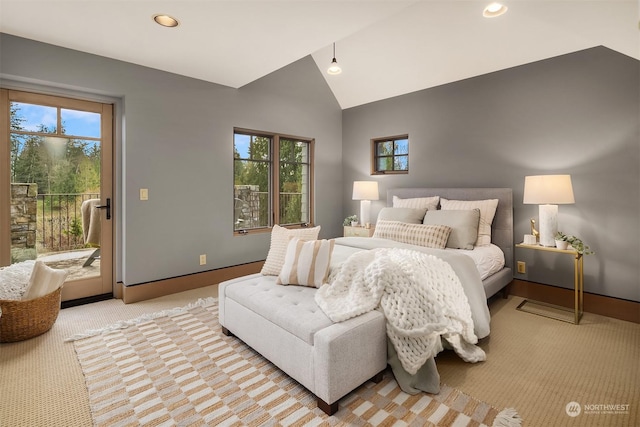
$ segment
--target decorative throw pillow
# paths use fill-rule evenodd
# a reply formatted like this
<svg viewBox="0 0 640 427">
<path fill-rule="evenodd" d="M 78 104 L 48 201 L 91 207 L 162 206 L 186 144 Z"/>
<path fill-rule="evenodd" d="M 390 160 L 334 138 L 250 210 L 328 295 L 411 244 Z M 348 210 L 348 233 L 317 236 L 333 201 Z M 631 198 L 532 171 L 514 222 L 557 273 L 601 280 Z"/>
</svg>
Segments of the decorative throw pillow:
<svg viewBox="0 0 640 427">
<path fill-rule="evenodd" d="M 381 209 L 378 215 L 377 220 L 398 221 L 407 223 L 411 223 L 418 224 L 422 223 L 424 216 L 427 211 L 425 208 L 421 209 L 408 208 L 386 207 Z"/>
<path fill-rule="evenodd" d="M 321 226 L 311 228 L 287 229 L 278 225 L 274 225 L 272 230 L 270 248 L 265 262 L 261 271 L 261 275 L 271 275 L 275 276 L 279 275 L 283 265 L 287 246 L 291 237 L 297 237 L 303 240 L 317 240 Z"/>
<path fill-rule="evenodd" d="M 451 231 L 451 227 L 443 225 L 410 224 L 397 221 L 382 221 L 377 222 L 373 237 L 382 238 L 404 243 L 421 246 L 440 249 L 444 249 Z"/>
<path fill-rule="evenodd" d="M 450 200 L 442 198 L 440 201 L 442 210 L 469 210 L 477 208 L 480 209 L 480 217 L 478 231 L 478 235 L 475 246 L 488 246 L 491 242 L 491 226 L 498 204 L 498 199 L 493 199 L 470 201 L 454 200 Z"/>
<path fill-rule="evenodd" d="M 67 275 L 67 270 L 55 269 L 48 266 L 43 262 L 38 260 L 35 263 L 25 292 L 22 297 L 22 300 L 29 300 L 42 297 L 49 294 L 62 286 Z"/>
<path fill-rule="evenodd" d="M 435 210 L 426 212 L 423 223 L 431 225 L 446 225 L 452 228 L 446 246 L 448 248 L 473 250 L 478 237 L 478 230 L 480 215 L 480 210 L 477 208 L 470 210 Z"/>
<path fill-rule="evenodd" d="M 332 252 L 334 247 L 335 240 L 320 240 L 304 241 L 297 238 L 291 238 L 287 247 L 284 263 L 281 271 L 276 281 L 277 284 L 288 285 L 300 285 L 319 288 L 326 282 L 329 271 Z"/>
<path fill-rule="evenodd" d="M 392 203 L 393 207 L 411 208 L 418 209 L 422 209 L 433 210 L 437 209 L 440 198 L 439 196 L 428 197 L 418 198 L 411 198 L 403 199 L 393 195 L 393 201 Z"/>
</svg>

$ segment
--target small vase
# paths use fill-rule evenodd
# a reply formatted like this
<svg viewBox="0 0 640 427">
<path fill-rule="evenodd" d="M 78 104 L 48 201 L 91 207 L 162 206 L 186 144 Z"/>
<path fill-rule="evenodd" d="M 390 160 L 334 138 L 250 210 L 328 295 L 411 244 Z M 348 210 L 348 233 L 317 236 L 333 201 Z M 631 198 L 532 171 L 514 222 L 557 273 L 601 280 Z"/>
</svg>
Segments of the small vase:
<svg viewBox="0 0 640 427">
<path fill-rule="evenodd" d="M 358 226 L 358 222 L 356 221 L 352 221 L 351 224 L 352 227 L 356 227 Z"/>
<path fill-rule="evenodd" d="M 567 249 L 569 244 L 567 241 L 557 240 L 555 242 L 557 248 L 562 250 L 566 250 Z"/>
</svg>

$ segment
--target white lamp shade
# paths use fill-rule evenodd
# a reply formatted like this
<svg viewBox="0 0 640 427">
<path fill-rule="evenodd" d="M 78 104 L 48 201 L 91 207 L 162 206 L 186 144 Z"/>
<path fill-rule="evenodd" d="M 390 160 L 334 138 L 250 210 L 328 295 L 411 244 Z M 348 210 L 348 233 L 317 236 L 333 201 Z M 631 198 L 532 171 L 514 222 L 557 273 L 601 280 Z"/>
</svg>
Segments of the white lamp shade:
<svg viewBox="0 0 640 427">
<path fill-rule="evenodd" d="M 575 202 L 570 175 L 540 175 L 536 176 L 525 176 L 523 204 L 539 204 L 539 221 L 540 243 L 543 246 L 555 247 L 555 237 L 557 230 L 558 204 L 571 204 Z"/>
<path fill-rule="evenodd" d="M 573 204 L 575 202 L 570 175 L 539 175 L 535 176 L 525 176 L 523 204 Z"/>
<path fill-rule="evenodd" d="M 352 200 L 378 200 L 379 198 L 378 181 L 354 181 L 353 186 L 353 191 Z"/>
</svg>

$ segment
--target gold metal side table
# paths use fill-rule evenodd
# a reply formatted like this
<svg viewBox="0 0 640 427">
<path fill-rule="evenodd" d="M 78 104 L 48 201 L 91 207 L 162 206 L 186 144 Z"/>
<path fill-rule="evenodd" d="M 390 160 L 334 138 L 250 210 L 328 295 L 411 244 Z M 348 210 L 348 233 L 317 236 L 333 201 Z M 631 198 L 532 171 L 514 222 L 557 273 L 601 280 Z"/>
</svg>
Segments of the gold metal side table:
<svg viewBox="0 0 640 427">
<path fill-rule="evenodd" d="M 522 311 L 547 317 L 578 325 L 583 315 L 583 294 L 584 284 L 583 261 L 583 255 L 572 249 L 560 249 L 553 247 L 548 247 L 537 245 L 530 245 L 521 243 L 514 246 L 521 248 L 573 255 L 574 259 L 574 309 L 572 310 L 565 307 L 538 301 L 532 301 L 525 299 L 518 305 L 517 309 Z M 526 310 L 526 304 L 540 305 L 563 311 L 573 312 L 574 316 L 573 322 L 564 318 L 550 314 L 545 314 L 534 311 Z"/>
</svg>

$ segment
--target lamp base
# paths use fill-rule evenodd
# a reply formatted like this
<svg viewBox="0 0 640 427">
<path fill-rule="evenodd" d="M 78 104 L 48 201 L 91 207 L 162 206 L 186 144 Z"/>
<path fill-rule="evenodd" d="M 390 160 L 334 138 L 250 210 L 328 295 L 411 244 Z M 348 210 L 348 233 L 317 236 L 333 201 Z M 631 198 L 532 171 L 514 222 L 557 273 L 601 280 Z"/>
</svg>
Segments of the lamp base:
<svg viewBox="0 0 640 427">
<path fill-rule="evenodd" d="M 539 205 L 539 223 L 540 245 L 548 247 L 555 247 L 555 238 L 557 231 L 558 205 L 545 204 L 547 205 Z"/>
<path fill-rule="evenodd" d="M 369 200 L 361 200 L 360 203 L 360 222 L 362 226 L 364 226 L 368 223 L 370 222 L 370 213 L 371 201 Z"/>
</svg>

